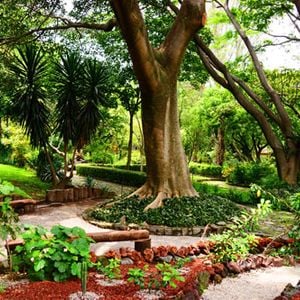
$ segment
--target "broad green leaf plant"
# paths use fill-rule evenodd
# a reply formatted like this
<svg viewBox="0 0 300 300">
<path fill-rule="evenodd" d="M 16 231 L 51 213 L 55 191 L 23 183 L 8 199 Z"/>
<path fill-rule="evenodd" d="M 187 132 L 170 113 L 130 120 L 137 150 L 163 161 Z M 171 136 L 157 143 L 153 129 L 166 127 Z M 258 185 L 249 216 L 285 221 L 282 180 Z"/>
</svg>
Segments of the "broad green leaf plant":
<svg viewBox="0 0 300 300">
<path fill-rule="evenodd" d="M 93 240 L 87 236 L 84 230 L 78 227 L 69 228 L 59 225 L 55 225 L 49 233 L 44 227 L 28 227 L 22 235 L 24 241 L 24 245 L 17 246 L 14 253 L 14 266 L 15 270 L 20 271 L 22 270 L 27 272 L 31 280 L 46 280 L 63 281 L 76 276 L 79 278 L 81 277 L 81 267 L 82 263 L 86 263 L 90 266 L 90 244 Z"/>
</svg>

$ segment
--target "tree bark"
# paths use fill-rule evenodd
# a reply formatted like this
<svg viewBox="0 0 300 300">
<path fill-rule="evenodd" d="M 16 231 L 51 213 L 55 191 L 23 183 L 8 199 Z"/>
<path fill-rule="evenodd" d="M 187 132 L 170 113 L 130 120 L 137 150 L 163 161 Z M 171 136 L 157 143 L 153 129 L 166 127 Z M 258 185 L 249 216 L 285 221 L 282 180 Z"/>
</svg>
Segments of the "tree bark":
<svg viewBox="0 0 300 300">
<path fill-rule="evenodd" d="M 296 151 L 291 151 L 288 155 L 284 149 L 279 149 L 276 151 L 274 151 L 274 153 L 276 161 L 277 171 L 280 178 L 280 179 L 284 181 L 290 185 L 293 186 L 297 185 L 298 181 L 298 175 L 300 172 L 300 147 L 298 146 Z"/>
<path fill-rule="evenodd" d="M 154 97 L 149 97 L 142 102 L 142 119 L 145 144 L 145 148 L 147 171 L 147 182 L 138 190 L 135 193 L 142 197 L 148 197 L 153 195 L 157 196 L 156 200 L 148 207 L 153 208 L 161 205 L 164 198 L 184 196 L 193 196 L 197 195 L 190 180 L 186 157 L 182 145 L 181 140 L 177 106 L 176 79 L 171 80 L 167 78 L 162 83 L 161 81 L 159 90 Z"/>
<path fill-rule="evenodd" d="M 158 49 L 154 49 L 150 43 L 141 11 L 137 0 L 110 0 L 111 5 L 117 18 L 119 27 L 127 44 L 132 61 L 134 70 L 138 80 L 141 91 L 142 122 L 143 128 L 147 169 L 147 179 L 145 184 L 134 193 L 141 197 L 157 196 L 154 201 L 145 209 L 161 206 L 163 198 L 181 196 L 193 196 L 197 195 L 192 185 L 181 140 L 177 104 L 177 79 L 181 62 L 187 46 L 195 33 L 203 26 L 202 22 L 205 11 L 205 0 L 184 0 L 177 16 L 165 40 Z"/>
</svg>

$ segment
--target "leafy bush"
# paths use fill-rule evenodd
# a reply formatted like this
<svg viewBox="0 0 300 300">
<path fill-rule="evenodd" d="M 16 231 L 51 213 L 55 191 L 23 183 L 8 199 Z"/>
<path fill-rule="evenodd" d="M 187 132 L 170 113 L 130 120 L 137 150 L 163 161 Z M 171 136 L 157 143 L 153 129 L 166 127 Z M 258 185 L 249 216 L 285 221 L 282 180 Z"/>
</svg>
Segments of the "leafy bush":
<svg viewBox="0 0 300 300">
<path fill-rule="evenodd" d="M 271 212 L 271 206 L 270 201 L 265 201 L 263 200 L 258 204 L 256 209 L 252 209 L 249 211 L 243 211 L 241 217 L 234 217 L 234 224 L 227 230 L 221 234 L 218 234 L 211 236 L 211 240 L 215 243 L 214 247 L 215 261 L 220 262 L 235 261 L 248 255 L 251 248 L 255 243 L 256 236 L 250 233 L 258 226 L 258 221 L 265 217 L 265 216 Z"/>
<path fill-rule="evenodd" d="M 137 172 L 112 168 L 105 167 L 95 166 L 88 164 L 82 164 L 77 166 L 77 175 L 88 176 L 116 183 L 121 184 L 132 186 L 138 186 L 143 185 L 146 179 L 146 175 L 142 172 Z"/>
<path fill-rule="evenodd" d="M 128 198 L 121 200 L 110 207 L 100 207 L 93 210 L 90 215 L 95 219 L 110 222 L 119 222 L 121 217 L 125 217 L 127 223 L 135 223 L 139 224 L 146 222 L 149 224 L 164 225 L 173 227 L 180 226 L 186 227 L 193 226 L 204 226 L 209 223 L 215 223 L 219 221 L 227 220 L 232 217 L 239 214 L 239 208 L 232 202 L 221 197 L 204 194 L 198 197 L 186 197 L 167 199 L 163 200 L 163 206 L 155 209 L 151 209 L 145 212 L 144 209 L 154 198 L 140 199 L 136 197 Z"/>
<path fill-rule="evenodd" d="M 101 150 L 94 150 L 91 155 L 90 160 L 94 163 L 111 164 L 114 162 L 114 158 L 112 154 L 106 152 L 100 149 Z"/>
<path fill-rule="evenodd" d="M 222 177 L 222 166 L 217 165 L 213 164 L 199 163 L 191 162 L 189 165 L 189 169 L 191 173 L 198 175 L 216 177 Z"/>
<path fill-rule="evenodd" d="M 264 178 L 271 175 L 276 172 L 272 166 L 267 163 L 241 162 L 234 165 L 225 166 L 223 169 L 223 175 L 230 184 L 241 185 L 248 185 L 251 183 L 259 183 Z"/>
<path fill-rule="evenodd" d="M 13 260 L 14 262 L 14 267 L 17 271 L 22 270 L 27 272 L 30 279 L 33 280 L 47 280 L 64 281 L 71 277 L 76 276 L 80 278 L 81 272 L 81 265 L 83 261 L 89 263 L 90 256 L 89 252 L 91 239 L 86 235 L 84 230 L 78 227 L 68 228 L 60 225 L 56 225 L 51 230 L 51 235 L 44 227 L 30 227 L 21 235 L 24 241 L 24 245 L 17 246 L 14 252 Z"/>
</svg>

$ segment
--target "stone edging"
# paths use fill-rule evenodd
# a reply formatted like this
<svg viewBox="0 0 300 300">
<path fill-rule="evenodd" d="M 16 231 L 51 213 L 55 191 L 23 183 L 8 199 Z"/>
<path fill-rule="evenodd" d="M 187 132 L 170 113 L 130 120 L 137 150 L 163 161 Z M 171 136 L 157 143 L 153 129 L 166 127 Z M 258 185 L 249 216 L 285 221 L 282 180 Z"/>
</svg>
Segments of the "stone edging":
<svg viewBox="0 0 300 300">
<path fill-rule="evenodd" d="M 202 236 L 202 235 L 206 236 L 213 233 L 220 233 L 224 231 L 228 227 L 229 223 L 226 223 L 221 221 L 216 224 L 209 224 L 206 226 L 181 227 L 172 227 L 161 225 L 152 225 L 145 223 L 141 225 L 136 224 L 132 223 L 130 224 L 114 223 L 101 221 L 97 221 L 92 219 L 88 216 L 90 209 L 87 209 L 82 215 L 83 219 L 93 225 L 103 228 L 107 229 L 120 230 L 137 230 L 144 229 L 148 230 L 152 234 L 156 235 L 177 236 Z"/>
</svg>

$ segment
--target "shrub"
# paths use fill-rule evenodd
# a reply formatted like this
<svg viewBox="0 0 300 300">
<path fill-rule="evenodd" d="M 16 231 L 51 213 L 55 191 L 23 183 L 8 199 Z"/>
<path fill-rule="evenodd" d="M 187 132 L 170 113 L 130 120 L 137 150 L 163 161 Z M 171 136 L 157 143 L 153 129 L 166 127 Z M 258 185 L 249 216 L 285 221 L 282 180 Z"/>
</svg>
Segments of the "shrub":
<svg viewBox="0 0 300 300">
<path fill-rule="evenodd" d="M 146 222 L 149 224 L 164 225 L 173 227 L 180 226 L 184 227 L 197 226 L 204 226 L 207 224 L 227 220 L 232 217 L 239 214 L 239 209 L 235 204 L 228 200 L 217 196 L 213 196 L 205 194 L 198 197 L 186 197 L 167 199 L 163 200 L 163 206 L 155 209 L 151 209 L 145 212 L 144 209 L 154 198 L 140 199 L 136 197 L 128 198 L 121 200 L 110 207 L 105 207 L 105 206 L 97 208 L 91 212 L 90 216 L 98 220 L 118 223 L 123 216 L 127 222 L 140 224 Z"/>
<path fill-rule="evenodd" d="M 251 183 L 259 183 L 264 178 L 271 175 L 275 172 L 274 168 L 267 163 L 244 162 L 241 162 L 234 165 L 225 166 L 223 169 L 223 175 L 230 184 L 241 185 L 248 185 Z"/>
<path fill-rule="evenodd" d="M 27 272 L 30 279 L 33 280 L 49 280 L 62 281 L 75 276 L 80 278 L 81 272 L 81 264 L 85 262 L 89 263 L 90 253 L 90 243 L 92 240 L 86 234 L 84 230 L 78 227 L 71 228 L 67 228 L 60 225 L 56 225 L 51 230 L 51 236 L 44 227 L 29 227 L 22 235 L 25 244 L 15 248 L 13 259 L 14 263 L 14 267 L 17 271 L 22 270 Z"/>
<path fill-rule="evenodd" d="M 106 152 L 101 150 L 94 150 L 91 155 L 90 160 L 95 163 L 110 164 L 112 164 L 114 162 L 114 158 L 112 154 Z"/>
<path fill-rule="evenodd" d="M 165 287 L 169 286 L 173 288 L 177 288 L 177 282 L 179 281 L 184 282 L 185 280 L 183 276 L 180 273 L 177 266 L 169 264 L 165 262 L 156 264 L 155 269 L 147 273 L 149 265 L 145 265 L 142 269 L 140 268 L 132 268 L 128 270 L 128 281 L 133 283 L 137 285 L 142 289 L 157 289 L 159 290 Z"/>
<path fill-rule="evenodd" d="M 143 185 L 146 179 L 146 175 L 142 172 L 137 172 L 106 167 L 95 166 L 87 164 L 82 164 L 77 166 L 77 175 L 88 176 L 116 183 L 121 184 L 132 186 L 138 186 Z"/>
<path fill-rule="evenodd" d="M 249 211 L 244 211 L 240 217 L 234 217 L 234 224 L 230 226 L 230 228 L 221 234 L 218 234 L 211 236 L 211 240 L 215 243 L 214 247 L 215 259 L 218 262 L 222 262 L 235 261 L 248 255 L 251 248 L 255 243 L 256 236 L 250 233 L 258 226 L 258 221 L 263 218 L 271 212 L 271 205 L 269 201 L 261 200 L 256 209 L 252 209 L 248 212 Z"/>
<path fill-rule="evenodd" d="M 217 165 L 213 164 L 199 163 L 191 162 L 189 165 L 189 169 L 191 173 L 198 175 L 216 177 L 222 177 L 222 166 Z"/>
</svg>

